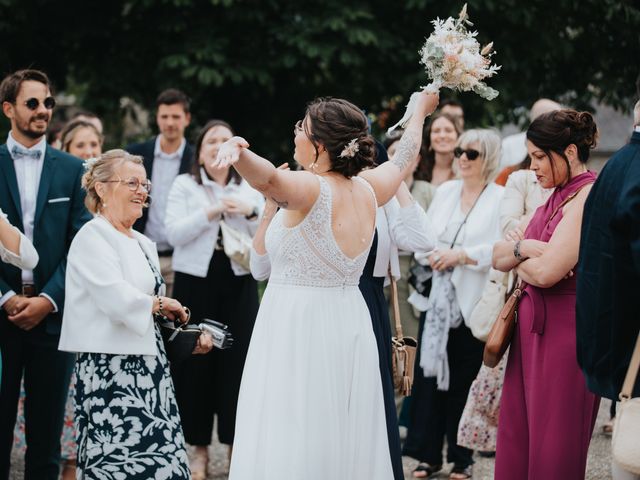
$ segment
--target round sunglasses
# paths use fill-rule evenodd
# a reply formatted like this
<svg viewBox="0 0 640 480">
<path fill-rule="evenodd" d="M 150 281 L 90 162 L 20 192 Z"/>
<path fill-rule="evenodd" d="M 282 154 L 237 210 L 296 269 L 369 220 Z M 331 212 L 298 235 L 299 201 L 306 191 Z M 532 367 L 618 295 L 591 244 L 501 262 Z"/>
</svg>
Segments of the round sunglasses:
<svg viewBox="0 0 640 480">
<path fill-rule="evenodd" d="M 454 150 L 454 157 L 458 158 L 462 156 L 463 153 L 466 154 L 467 159 L 471 161 L 475 160 L 480 156 L 480 152 L 478 150 L 472 149 L 463 149 L 457 146 Z"/>
<path fill-rule="evenodd" d="M 24 104 L 29 110 L 35 111 L 39 107 L 40 103 L 39 99 L 33 97 L 25 101 Z M 55 107 L 56 103 L 54 96 L 49 96 L 44 99 L 42 103 L 47 110 L 51 110 Z"/>
</svg>

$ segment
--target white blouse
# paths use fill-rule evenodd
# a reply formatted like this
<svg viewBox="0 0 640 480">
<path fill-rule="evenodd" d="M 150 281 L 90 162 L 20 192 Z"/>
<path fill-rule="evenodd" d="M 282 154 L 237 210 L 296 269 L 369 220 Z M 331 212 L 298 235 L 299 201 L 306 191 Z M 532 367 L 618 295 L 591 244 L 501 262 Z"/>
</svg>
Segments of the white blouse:
<svg viewBox="0 0 640 480">
<path fill-rule="evenodd" d="M 456 241 L 457 248 L 462 248 L 467 256 L 476 261 L 478 265 L 468 265 L 456 267 L 453 272 L 451 280 L 455 287 L 457 301 L 466 324 L 472 310 L 482 293 L 491 263 L 493 244 L 501 238 L 499 227 L 499 207 L 503 194 L 504 188 L 491 182 L 480 197 L 468 218 Z M 460 208 L 459 204 L 462 190 L 462 180 L 452 180 L 442 184 L 438 189 L 427 213 L 427 217 L 435 229 L 435 233 L 439 239 L 443 240 L 448 236 L 445 232 L 451 220 Z M 450 244 L 440 243 L 441 248 L 449 248 Z M 416 258 L 420 261 L 424 255 L 417 254 Z"/>
<path fill-rule="evenodd" d="M 134 239 L 118 231 L 103 217 L 97 216 L 82 227 L 72 241 L 67 258 L 64 314 L 59 345 L 60 350 L 72 352 L 85 352 L 115 354 L 156 355 L 157 351 L 152 312 L 155 277 L 150 267 L 147 256 L 159 272 L 160 267 L 155 244 L 141 233 L 133 231 Z M 158 294 L 164 295 L 164 285 Z"/>
<path fill-rule="evenodd" d="M 11 227 L 20 235 L 19 250 L 17 254 L 7 249 L 0 240 L 0 258 L 2 262 L 11 264 L 22 269 L 32 270 L 37 264 L 39 260 L 39 257 L 37 252 L 30 240 L 14 226 Z M 8 223 L 7 217 L 0 208 L 0 213 L 1 221 L 4 221 Z"/>
<path fill-rule="evenodd" d="M 238 198 L 258 209 L 259 216 L 264 208 L 264 198 L 261 193 L 254 189 L 243 179 L 240 184 L 232 182 L 223 187 L 212 181 L 202 172 L 203 185 L 199 185 L 190 173 L 179 175 L 174 182 L 169 194 L 165 220 L 168 241 L 174 248 L 172 262 L 174 270 L 202 278 L 206 277 L 217 241 L 220 226 L 219 219 L 208 220 L 206 210 L 212 203 L 212 199 L 219 201 L 225 198 Z M 225 214 L 224 220 L 232 228 L 253 237 L 257 228 L 259 218 L 248 220 L 242 215 L 233 214 L 229 215 Z M 236 276 L 245 275 L 250 272 L 232 260 L 231 267 Z"/>
</svg>

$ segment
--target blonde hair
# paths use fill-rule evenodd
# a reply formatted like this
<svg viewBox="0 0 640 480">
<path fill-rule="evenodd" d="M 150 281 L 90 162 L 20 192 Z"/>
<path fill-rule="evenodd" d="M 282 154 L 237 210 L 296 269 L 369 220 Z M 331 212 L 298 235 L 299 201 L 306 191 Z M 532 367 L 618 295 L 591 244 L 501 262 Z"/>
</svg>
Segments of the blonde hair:
<svg viewBox="0 0 640 480">
<path fill-rule="evenodd" d="M 84 120 L 74 120 L 65 125 L 60 135 L 61 149 L 66 152 L 69 152 L 69 147 L 75 136 L 81 129 L 88 128 L 93 131 L 99 140 L 101 146 L 103 143 L 104 137 L 93 124 Z"/>
<path fill-rule="evenodd" d="M 483 161 L 482 174 L 485 182 L 489 182 L 497 175 L 498 171 L 501 154 L 501 140 L 499 134 L 495 131 L 491 129 L 472 129 L 464 132 L 459 138 L 457 142 L 457 146 L 465 148 L 472 143 L 478 142 L 479 146 L 479 151 Z M 457 170 L 457 160 L 454 164 L 454 169 Z"/>
<path fill-rule="evenodd" d="M 85 205 L 91 213 L 96 214 L 100 212 L 101 199 L 98 194 L 95 187 L 97 182 L 105 182 L 112 178 L 117 168 L 125 162 L 131 162 L 135 164 L 143 165 L 143 158 L 140 156 L 132 155 L 124 150 L 119 149 L 115 149 L 105 152 L 97 158 L 86 160 L 85 165 L 86 171 L 83 176 L 81 181 L 82 187 L 86 190 Z"/>
</svg>

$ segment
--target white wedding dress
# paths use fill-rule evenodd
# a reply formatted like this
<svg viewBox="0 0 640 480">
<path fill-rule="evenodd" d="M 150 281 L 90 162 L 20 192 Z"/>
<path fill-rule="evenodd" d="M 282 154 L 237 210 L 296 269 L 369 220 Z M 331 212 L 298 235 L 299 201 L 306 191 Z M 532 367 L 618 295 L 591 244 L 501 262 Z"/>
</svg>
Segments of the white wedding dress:
<svg viewBox="0 0 640 480">
<path fill-rule="evenodd" d="M 230 473 L 230 480 L 346 480 L 351 479 L 388 480 L 393 478 L 387 436 L 377 349 L 369 312 L 357 285 L 367 258 L 368 249 L 352 260 L 339 249 L 332 232 L 332 190 L 324 178 L 318 177 L 321 193 L 306 218 L 296 227 L 284 227 L 282 211 L 276 214 L 266 234 L 266 248 L 271 260 L 271 276 L 260 307 L 252 336 L 241 385 Z M 372 191 L 370 184 L 358 178 Z"/>
</svg>

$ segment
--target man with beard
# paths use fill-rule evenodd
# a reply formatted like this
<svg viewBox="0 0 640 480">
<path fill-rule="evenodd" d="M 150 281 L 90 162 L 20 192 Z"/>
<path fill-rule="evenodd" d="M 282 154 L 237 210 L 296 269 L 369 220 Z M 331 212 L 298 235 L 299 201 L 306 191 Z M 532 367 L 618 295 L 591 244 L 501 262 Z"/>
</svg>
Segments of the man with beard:
<svg viewBox="0 0 640 480">
<path fill-rule="evenodd" d="M 174 275 L 172 264 L 173 247 L 168 242 L 165 226 L 165 217 L 167 198 L 173 182 L 178 175 L 189 171 L 193 155 L 193 147 L 186 141 L 184 133 L 190 122 L 190 99 L 182 91 L 175 89 L 167 89 L 160 93 L 156 101 L 156 120 L 160 134 L 146 142 L 127 146 L 126 150 L 130 153 L 144 157 L 144 166 L 153 186 L 153 199 L 148 210 L 144 211 L 143 216 L 135 223 L 134 228 L 144 234 L 157 244 L 162 276 L 166 283 L 167 295 L 171 297 Z"/>
<path fill-rule="evenodd" d="M 73 236 L 90 217 L 84 205 L 84 193 L 81 188 L 83 165 L 79 159 L 54 149 L 46 144 L 45 136 L 55 103 L 46 74 L 36 70 L 21 70 L 5 77 L 0 86 L 3 113 L 11 121 L 11 129 L 5 145 L 0 146 L 0 207 L 8 216 L 9 221 L 20 229 L 33 243 L 41 259 L 33 270 L 23 270 L 0 263 L 0 347 L 4 367 L 0 389 L 0 479 L 8 479 L 11 449 L 21 380 L 24 374 L 26 440 L 25 479 L 57 479 L 60 459 L 60 439 L 69 382 L 74 363 L 74 355 L 57 350 L 64 302 L 66 256 Z"/>
</svg>

